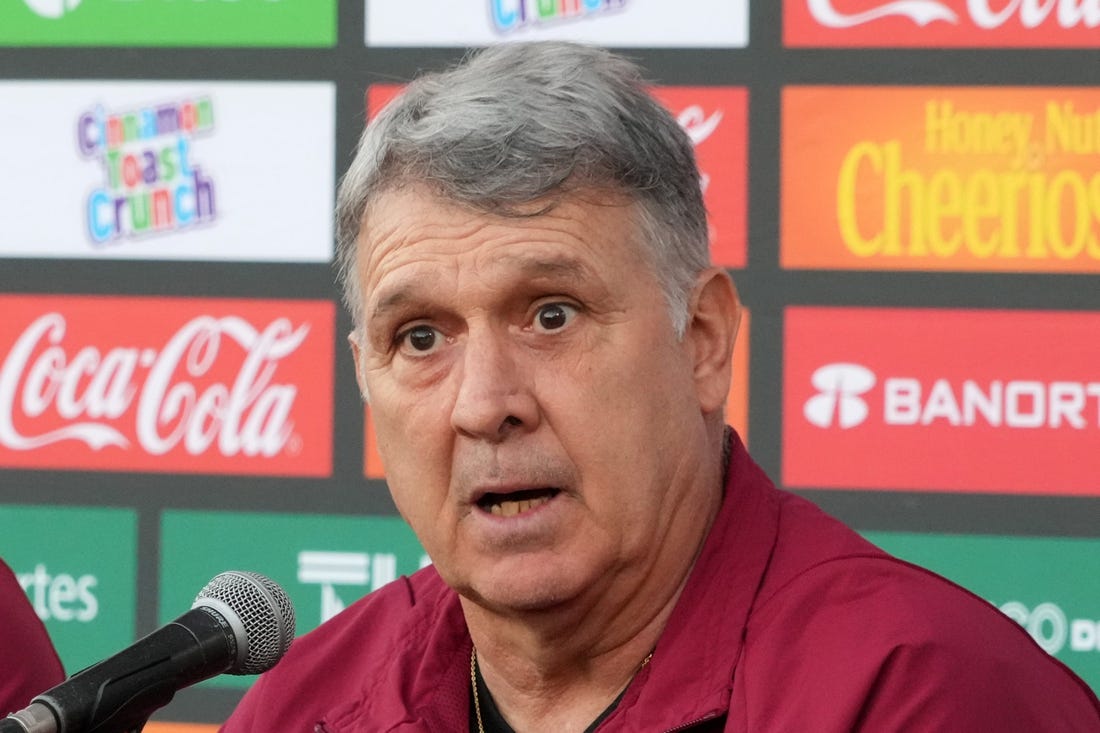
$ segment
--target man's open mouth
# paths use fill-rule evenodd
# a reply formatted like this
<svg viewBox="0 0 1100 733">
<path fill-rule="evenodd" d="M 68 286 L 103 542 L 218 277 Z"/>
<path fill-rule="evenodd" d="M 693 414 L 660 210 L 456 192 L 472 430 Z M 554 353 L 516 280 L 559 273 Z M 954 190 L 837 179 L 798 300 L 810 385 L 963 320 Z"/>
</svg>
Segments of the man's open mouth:
<svg viewBox="0 0 1100 733">
<path fill-rule="evenodd" d="M 547 503 L 561 491 L 556 488 L 548 487 L 543 488 L 524 490 L 506 493 L 487 493 L 478 500 L 477 504 L 481 509 L 497 516 L 508 517 L 520 514 Z"/>
</svg>

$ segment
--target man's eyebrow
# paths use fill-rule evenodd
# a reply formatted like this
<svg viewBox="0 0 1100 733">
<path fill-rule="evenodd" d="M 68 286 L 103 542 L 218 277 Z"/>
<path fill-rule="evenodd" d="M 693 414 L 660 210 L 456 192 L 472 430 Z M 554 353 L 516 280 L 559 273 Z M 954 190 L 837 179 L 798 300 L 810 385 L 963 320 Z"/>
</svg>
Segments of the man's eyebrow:
<svg viewBox="0 0 1100 733">
<path fill-rule="evenodd" d="M 532 255 L 519 254 L 504 257 L 501 261 L 507 266 L 512 267 L 522 276 L 527 278 L 554 277 L 563 276 L 573 278 L 587 275 L 591 273 L 591 268 L 579 259 L 567 256 L 543 257 Z"/>
<path fill-rule="evenodd" d="M 522 279 L 565 279 L 574 280 L 592 274 L 592 268 L 580 259 L 567 256 L 557 256 L 549 257 L 527 254 L 505 255 L 498 260 L 498 264 L 513 270 L 516 276 Z M 371 309 L 370 317 L 375 318 L 382 316 L 391 311 L 398 310 L 412 303 L 420 303 L 426 297 L 430 296 L 430 288 L 427 293 L 420 282 L 405 282 L 388 289 Z"/>
<path fill-rule="evenodd" d="M 414 284 L 406 283 L 394 288 L 374 304 L 370 314 L 372 318 L 379 317 L 389 312 L 400 308 L 418 300 L 418 287 Z"/>
</svg>

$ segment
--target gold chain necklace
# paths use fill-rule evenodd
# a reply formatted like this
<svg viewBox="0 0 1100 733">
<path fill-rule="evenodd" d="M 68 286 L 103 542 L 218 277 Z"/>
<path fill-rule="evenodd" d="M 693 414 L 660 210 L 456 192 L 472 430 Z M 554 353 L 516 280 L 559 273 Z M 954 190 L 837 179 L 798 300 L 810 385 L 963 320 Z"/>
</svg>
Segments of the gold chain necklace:
<svg viewBox="0 0 1100 733">
<path fill-rule="evenodd" d="M 476 647 L 472 647 L 470 659 L 470 671 L 471 687 L 475 711 L 478 733 L 485 733 L 483 725 L 476 679 Z M 651 661 L 654 652 L 651 651 L 642 661 L 635 673 L 635 675 Z"/>
<path fill-rule="evenodd" d="M 470 665 L 470 672 L 472 691 L 478 729 L 478 733 L 485 733 L 483 725 L 476 680 L 476 646 L 471 650 Z"/>
</svg>

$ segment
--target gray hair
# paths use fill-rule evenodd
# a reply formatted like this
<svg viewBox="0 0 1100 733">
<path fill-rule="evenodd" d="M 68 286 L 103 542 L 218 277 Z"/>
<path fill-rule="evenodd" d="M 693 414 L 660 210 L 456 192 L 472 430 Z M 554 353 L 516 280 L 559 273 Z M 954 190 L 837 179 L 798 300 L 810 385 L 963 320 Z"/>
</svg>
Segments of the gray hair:
<svg viewBox="0 0 1100 733">
<path fill-rule="evenodd" d="M 561 42 L 503 43 L 476 53 L 449 71 L 425 75 L 410 83 L 364 130 L 354 160 L 341 182 L 337 199 L 337 265 L 345 301 L 357 329 L 363 326 L 362 300 L 356 268 L 357 238 L 370 201 L 383 192 L 411 184 L 422 184 L 443 198 L 505 216 L 531 215 L 522 205 L 574 190 L 604 188 L 625 194 L 634 205 L 637 228 L 668 304 L 671 318 L 678 336 L 685 332 L 690 296 L 698 274 L 709 266 L 708 232 L 699 176 L 690 139 L 670 113 L 650 96 L 638 66 L 601 48 Z"/>
</svg>

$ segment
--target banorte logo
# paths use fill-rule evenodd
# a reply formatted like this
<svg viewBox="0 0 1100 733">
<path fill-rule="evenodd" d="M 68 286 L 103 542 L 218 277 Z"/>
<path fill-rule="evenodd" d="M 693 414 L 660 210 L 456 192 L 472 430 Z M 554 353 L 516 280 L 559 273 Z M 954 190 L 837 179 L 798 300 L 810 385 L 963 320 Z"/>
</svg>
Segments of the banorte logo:
<svg viewBox="0 0 1100 733">
<path fill-rule="evenodd" d="M 110 111 L 99 105 L 82 112 L 76 121 L 77 146 L 82 157 L 97 160 L 103 169 L 104 185 L 90 192 L 85 205 L 86 232 L 92 242 L 100 246 L 112 241 L 173 232 L 213 222 L 217 212 L 214 181 L 192 158 L 192 143 L 196 138 L 211 134 L 214 129 L 214 103 L 210 97 L 196 97 L 118 111 Z"/>
<path fill-rule="evenodd" d="M 940 423 L 956 427 L 985 426 L 1012 429 L 1057 428 L 1065 426 L 1081 429 L 1100 426 L 1100 418 L 1091 419 L 1093 412 L 1100 416 L 1100 382 L 1017 380 L 995 380 L 985 383 L 975 380 L 964 380 L 958 383 L 942 378 L 927 381 L 907 375 L 883 379 L 882 420 L 884 424 L 894 426 L 930 425 Z M 863 396 L 878 382 L 874 372 L 858 364 L 827 364 L 815 371 L 810 381 L 820 392 L 806 401 L 803 412 L 808 421 L 821 428 L 829 428 L 835 425 L 843 429 L 859 426 L 867 420 L 870 410 Z"/>
<path fill-rule="evenodd" d="M 583 19 L 625 9 L 629 0 L 489 0 L 489 11 L 496 33 L 507 34 L 527 26 Z"/>
<path fill-rule="evenodd" d="M 8 350 L 0 366 L 0 466 L 257 474 L 328 475 L 331 469 L 331 343 L 333 308 L 331 303 L 115 298 L 40 298 L 4 295 L 0 300 L 5 317 L 0 333 L 0 347 Z"/>
<path fill-rule="evenodd" d="M 807 420 L 818 427 L 827 428 L 836 425 L 844 429 L 851 428 L 864 423 L 869 413 L 867 402 L 861 397 L 875 385 L 876 378 L 873 372 L 858 364 L 842 363 L 825 365 L 813 373 L 811 380 L 818 393 L 805 402 L 803 412 Z"/>
<path fill-rule="evenodd" d="M 1092 0 L 784 0 L 785 38 L 787 45 L 798 46 L 1081 46 L 1094 44 L 1091 31 L 1100 26 L 1100 2 Z"/>
<path fill-rule="evenodd" d="M 1100 351 L 1100 314 L 1087 313 L 788 307 L 784 351 L 783 484 L 793 487 L 846 488 L 1100 495 Z"/>
<path fill-rule="evenodd" d="M 28 8 L 38 15 L 45 18 L 54 19 L 62 17 L 64 13 L 69 12 L 75 9 L 81 4 L 82 0 L 23 0 Z"/>
</svg>

